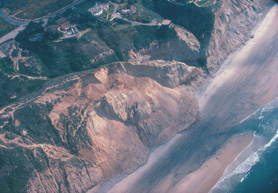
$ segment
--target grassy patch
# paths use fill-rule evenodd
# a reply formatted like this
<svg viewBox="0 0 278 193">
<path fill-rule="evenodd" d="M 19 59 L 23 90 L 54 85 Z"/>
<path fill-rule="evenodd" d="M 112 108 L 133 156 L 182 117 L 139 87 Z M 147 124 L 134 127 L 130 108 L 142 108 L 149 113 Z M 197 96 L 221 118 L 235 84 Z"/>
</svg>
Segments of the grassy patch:
<svg viewBox="0 0 278 193">
<path fill-rule="evenodd" d="M 148 0 L 144 0 L 144 5 L 148 6 L 155 11 L 161 14 L 164 18 L 169 19 L 174 23 L 179 25 L 192 32 L 198 39 L 201 43 L 204 43 L 206 39 L 207 40 L 210 35 L 213 28 L 214 20 L 214 15 L 211 10 L 210 8 L 204 7 L 199 7 L 194 4 L 188 4 L 188 6 L 179 6 L 169 2 L 165 0 L 164 1 L 158 0 L 154 0 L 152 1 Z"/>
<path fill-rule="evenodd" d="M 63 14 L 63 19 L 70 21 L 71 24 L 76 24 L 77 28 L 82 32 L 86 32 L 79 39 L 73 38 L 64 40 L 59 42 L 55 42 L 47 37 L 43 27 L 39 24 L 34 23 L 30 23 L 24 31 L 20 32 L 16 38 L 16 41 L 20 43 L 20 47 L 25 50 L 29 50 L 32 57 L 36 56 L 36 60 L 28 60 L 30 63 L 27 70 L 22 64 L 22 69 L 29 74 L 33 72 L 35 68 L 30 69 L 33 65 L 35 67 L 39 65 L 41 70 L 41 76 L 54 77 L 60 76 L 68 73 L 80 71 L 98 67 L 100 65 L 107 64 L 107 62 L 113 62 L 118 59 L 115 54 L 111 52 L 111 51 L 103 41 L 101 41 L 98 35 L 98 23 L 95 18 L 88 12 L 79 13 L 73 11 Z M 35 34 L 39 34 L 43 37 L 41 41 L 30 41 L 30 38 Z M 57 21 L 53 21 L 54 24 Z"/>
<path fill-rule="evenodd" d="M 4 8 L 6 8 L 10 10 L 10 14 L 16 14 L 16 17 L 26 19 L 32 19 L 37 18 L 48 15 L 50 13 L 52 13 L 68 5 L 74 1 L 72 0 L 4 0 L 3 2 Z"/>
<path fill-rule="evenodd" d="M 12 25 L 8 23 L 4 20 L 1 18 L 0 19 L 0 37 L 1 37 L 8 33 L 14 29 L 15 29 L 15 26 Z"/>
<path fill-rule="evenodd" d="M 91 0 L 89 0 L 79 5 L 77 8 L 82 11 L 86 11 L 90 8 L 95 6 L 96 2 Z"/>
<path fill-rule="evenodd" d="M 144 6 L 143 5 L 141 0 L 139 1 L 137 1 L 139 2 L 135 4 L 136 8 L 137 12 L 136 10 L 135 16 L 140 19 L 137 19 L 137 21 L 139 21 L 144 22 L 144 19 L 146 24 L 150 22 L 154 19 L 156 19 L 161 22 L 164 18 L 159 14 L 149 9 Z"/>
<path fill-rule="evenodd" d="M 158 21 L 162 21 L 163 19 L 163 17 L 159 14 L 149 9 L 143 5 L 142 0 L 138 0 L 134 5 L 136 8 L 136 13 L 132 14 L 126 18 L 132 21 L 136 21 L 144 23 L 150 23 L 153 19 L 157 19 Z M 127 3 L 123 3 L 121 8 L 120 6 L 119 9 L 126 9 L 130 8 L 130 5 Z"/>
<path fill-rule="evenodd" d="M 15 72 L 14 69 L 13 63 L 11 59 L 7 57 L 0 59 L 0 70 L 5 73 L 9 75 L 11 75 Z"/>
</svg>

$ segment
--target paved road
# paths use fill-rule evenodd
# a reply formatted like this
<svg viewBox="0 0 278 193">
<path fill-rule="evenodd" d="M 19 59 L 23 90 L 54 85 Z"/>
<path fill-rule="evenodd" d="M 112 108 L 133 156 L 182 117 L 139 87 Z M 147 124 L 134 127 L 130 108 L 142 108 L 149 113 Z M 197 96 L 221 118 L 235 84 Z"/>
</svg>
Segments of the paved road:
<svg viewBox="0 0 278 193">
<path fill-rule="evenodd" d="M 57 15 L 62 13 L 66 11 L 67 9 L 72 8 L 86 1 L 87 0 L 76 0 L 78 1 L 74 1 L 72 4 L 68 5 L 61 9 L 46 16 L 40 17 L 42 18 L 30 19 L 17 19 L 13 18 L 5 13 L 1 8 L 0 11 L 0 17 L 2 18 L 9 23 L 13 25 L 18 25 L 16 26 L 23 25 L 24 25 L 31 21 L 35 21 L 42 20 L 47 21 L 48 19 L 48 18 L 57 16 Z"/>
<path fill-rule="evenodd" d="M 278 16 L 278 5 L 271 10 L 272 17 L 267 19 L 266 32 L 262 27 L 260 33 L 255 33 L 255 38 L 249 41 L 247 45 L 234 56 L 227 68 L 217 75 L 212 83 L 212 87 L 219 84 L 217 90 L 210 95 L 210 91 L 205 91 L 208 97 L 206 103 L 202 108 L 200 122 L 192 129 L 185 132 L 178 138 L 174 141 L 174 145 L 170 146 L 159 159 L 153 161 L 151 165 L 145 165 L 145 170 L 141 173 L 130 178 L 129 176 L 124 180 L 117 184 L 110 192 L 116 193 L 117 192 L 141 192 L 172 192 L 173 188 L 188 174 L 197 169 L 216 151 L 222 146 L 224 142 L 234 134 L 232 127 L 236 125 L 242 120 L 260 107 L 275 99 L 278 95 L 278 26 L 275 20 Z"/>
<path fill-rule="evenodd" d="M 6 41 L 12 39 L 14 39 L 20 31 L 24 30 L 25 28 L 25 26 L 19 26 L 19 27 L 15 29 L 7 34 L 1 37 L 0 38 L 0 44 L 1 44 Z"/>
<path fill-rule="evenodd" d="M 87 0 L 79 0 L 53 13 L 38 19 L 29 20 L 23 21 L 17 20 L 11 17 L 2 11 L 2 9 L 0 9 L 0 17 L 2 18 L 9 23 L 13 25 L 19 26 L 19 27 L 5 35 L 0 38 L 0 44 L 10 39 L 11 39 L 15 38 L 18 33 L 24 29 L 25 29 L 26 24 L 27 24 L 31 21 L 43 20 L 45 24 L 46 24 L 49 18 L 52 17 L 56 17 L 57 15 L 62 13 L 66 11 L 67 9 L 72 8 L 86 1 Z"/>
<path fill-rule="evenodd" d="M 13 25 L 19 26 L 20 25 L 24 25 L 28 23 L 29 22 L 23 21 L 19 21 L 14 19 L 2 11 L 2 9 L 0 9 L 0 17 L 2 18 L 7 22 Z"/>
</svg>

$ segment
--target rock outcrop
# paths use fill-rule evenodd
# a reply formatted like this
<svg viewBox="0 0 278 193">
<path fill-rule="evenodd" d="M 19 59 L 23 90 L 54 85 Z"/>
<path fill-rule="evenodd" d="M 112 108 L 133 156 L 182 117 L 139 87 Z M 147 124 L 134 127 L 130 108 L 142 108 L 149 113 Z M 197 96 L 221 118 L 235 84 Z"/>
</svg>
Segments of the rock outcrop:
<svg viewBox="0 0 278 193">
<path fill-rule="evenodd" d="M 210 8 L 200 8 L 195 6 L 180 8 L 176 5 L 171 5 L 171 11 L 166 13 L 164 8 L 170 2 L 157 0 L 145 0 L 157 11 L 164 11 L 162 16 L 181 26 L 174 25 L 173 31 L 178 35 L 165 41 L 157 41 L 152 39 L 150 46 L 136 50 L 131 42 L 125 43 L 126 37 L 121 39 L 119 33 L 111 40 L 114 30 L 106 34 L 110 26 L 99 32 L 102 38 L 99 43 L 103 51 L 93 42 L 86 40 L 86 46 L 80 53 L 97 51 L 93 58 L 76 57 L 74 61 L 84 61 L 79 63 L 62 61 L 52 68 L 52 72 L 65 76 L 53 78 L 49 80 L 41 79 L 44 83 L 41 89 L 36 92 L 18 99 L 13 103 L 0 109 L 0 192 L 84 192 L 104 180 L 121 173 L 130 173 L 146 162 L 150 149 L 162 143 L 178 132 L 190 127 L 198 118 L 198 105 L 195 99 L 194 91 L 205 76 L 201 67 L 207 68 L 210 73 L 214 71 L 225 58 L 249 38 L 251 30 L 258 20 L 261 11 L 269 4 L 270 0 L 222 0 Z M 119 59 L 130 59 L 129 62 L 114 63 L 100 67 L 96 70 L 90 70 L 64 75 L 66 73 L 87 69 L 92 67 L 88 64 L 96 63 L 107 57 L 109 61 L 117 57 Z M 78 69 L 65 71 L 65 65 L 74 67 L 81 65 L 89 65 Z M 70 48 L 74 45 L 80 45 L 78 41 L 65 43 Z M 10 70 L 13 78 L 24 79 Z M 174 15 L 177 8 L 177 14 L 184 14 L 184 18 Z M 1 71 L 2 76 L 12 76 Z M 200 67 L 191 67 L 189 63 Z M 28 92 L 28 87 L 24 93 Z"/>
<path fill-rule="evenodd" d="M 148 49 L 143 49 L 138 52 L 142 55 L 147 55 L 150 60 L 156 60 L 158 59 L 170 61 L 174 60 L 179 61 L 186 62 L 190 61 L 190 62 L 198 60 L 201 57 L 200 52 L 200 44 L 197 38 L 190 32 L 176 25 L 173 29 L 178 37 L 174 38 L 173 38 L 168 41 L 164 42 L 160 42 L 156 41 L 153 42 Z"/>
<path fill-rule="evenodd" d="M 227 1 L 220 1 L 213 7 L 214 19 L 214 25 L 209 41 L 208 45 L 201 52 L 206 56 L 207 60 L 207 70 L 211 73 L 225 60 L 229 53 L 233 52 L 249 39 L 252 35 L 251 31 L 255 26 L 263 15 L 261 12 L 270 4 L 271 0 L 256 0 L 252 1 L 246 0 L 231 0 Z"/>
<path fill-rule="evenodd" d="M 1 168 L 1 189 L 10 192 L 23 191 L 22 186 L 29 192 L 83 192 L 103 180 L 120 173 L 130 173 L 147 161 L 149 149 L 163 142 L 177 132 L 186 129 L 196 121 L 197 115 L 197 103 L 194 97 L 194 91 L 203 76 L 202 71 L 195 67 L 190 67 L 183 63 L 176 62 L 152 61 L 147 63 L 121 63 L 113 64 L 95 71 L 88 71 L 73 75 L 58 78 L 48 82 L 41 91 L 32 96 L 24 98 L 19 102 L 1 110 L 0 146 Z M 25 187 L 20 184 L 16 184 L 23 176 L 25 180 Z M 18 170 L 27 171 L 19 175 Z M 14 177 L 7 179 L 7 174 Z M 13 160 L 15 155 L 19 160 Z"/>
</svg>

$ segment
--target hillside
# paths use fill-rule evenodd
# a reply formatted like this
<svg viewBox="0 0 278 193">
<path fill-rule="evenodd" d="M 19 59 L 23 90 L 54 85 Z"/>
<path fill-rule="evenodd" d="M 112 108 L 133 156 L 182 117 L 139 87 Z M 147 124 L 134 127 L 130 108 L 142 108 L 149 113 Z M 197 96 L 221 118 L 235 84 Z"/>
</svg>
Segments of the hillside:
<svg viewBox="0 0 278 193">
<path fill-rule="evenodd" d="M 147 161 L 150 150 L 164 142 L 176 133 L 189 128 L 198 120 L 198 104 L 195 98 L 195 92 L 198 87 L 223 61 L 231 53 L 250 38 L 252 29 L 260 18 L 261 13 L 271 0 L 237 0 L 219 1 L 214 5 L 207 7 L 200 7 L 194 4 L 183 6 L 164 0 L 139 0 L 133 4 L 141 11 L 132 21 L 127 17 L 112 19 L 113 11 L 117 3 L 112 4 L 99 16 L 94 16 L 83 7 L 68 11 L 48 20 L 47 24 L 30 22 L 26 28 L 14 39 L 0 45 L 0 50 L 8 57 L 0 58 L 0 192 L 84 192 L 105 180 L 119 174 L 132 172 Z M 150 19 L 158 22 L 150 25 L 135 19 L 142 13 L 149 13 Z M 128 3 L 119 5 L 119 11 L 132 8 Z"/>
</svg>

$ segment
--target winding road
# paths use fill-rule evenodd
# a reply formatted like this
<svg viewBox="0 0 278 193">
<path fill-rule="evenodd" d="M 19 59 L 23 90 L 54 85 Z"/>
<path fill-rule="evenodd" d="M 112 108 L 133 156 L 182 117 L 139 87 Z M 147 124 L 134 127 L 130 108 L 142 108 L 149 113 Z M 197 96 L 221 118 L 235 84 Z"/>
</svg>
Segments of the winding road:
<svg viewBox="0 0 278 193">
<path fill-rule="evenodd" d="M 19 27 L 15 29 L 7 34 L 1 37 L 0 38 L 0 44 L 10 39 L 11 39 L 15 38 L 18 33 L 23 30 L 24 30 L 26 25 L 31 21 L 36 21 L 43 20 L 46 24 L 47 20 L 51 17 L 54 17 L 66 11 L 67 9 L 72 8 L 86 1 L 87 0 L 75 0 L 72 4 L 68 5 L 67 6 L 48 15 L 40 18 L 26 20 L 18 19 L 18 20 L 12 17 L 7 14 L 1 9 L 0 10 L 0 17 L 6 21 L 7 22 L 11 24 Z"/>
<path fill-rule="evenodd" d="M 6 21 L 7 22 L 13 25 L 19 26 L 20 25 L 24 25 L 28 23 L 29 22 L 16 20 L 11 17 L 5 13 L 1 8 L 0 10 L 0 17 Z"/>
<path fill-rule="evenodd" d="M 46 20 L 51 17 L 55 17 L 57 15 L 62 13 L 68 9 L 71 8 L 75 7 L 75 6 L 80 4 L 86 1 L 87 0 L 75 0 L 74 2 L 54 12 L 42 17 L 33 19 L 21 19 L 12 17 L 4 12 L 1 8 L 0 11 L 0 17 L 4 19 L 7 22 L 13 25 L 19 26 L 20 25 L 24 25 L 30 22 L 31 21 Z"/>
</svg>

